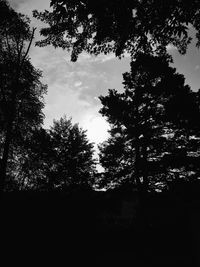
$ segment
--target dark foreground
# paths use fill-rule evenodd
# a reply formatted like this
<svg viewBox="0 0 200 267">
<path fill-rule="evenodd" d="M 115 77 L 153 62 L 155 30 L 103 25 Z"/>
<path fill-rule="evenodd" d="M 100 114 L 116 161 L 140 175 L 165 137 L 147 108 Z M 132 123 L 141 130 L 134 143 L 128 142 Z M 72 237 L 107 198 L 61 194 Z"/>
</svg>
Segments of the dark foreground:
<svg viewBox="0 0 200 267">
<path fill-rule="evenodd" d="M 1 243 L 2 249 L 1 257 L 15 262 L 20 262 L 26 258 L 27 264 L 42 257 L 45 262 L 64 260 L 65 265 L 74 266 L 77 260 L 86 263 L 92 262 L 94 267 L 98 264 L 102 266 L 109 262 L 112 266 L 118 263 L 122 266 L 145 266 L 200 266 L 200 192 L 199 181 L 188 185 L 184 184 L 174 187 L 170 192 L 150 194 L 143 199 L 137 192 L 119 190 L 104 193 L 84 190 L 77 190 L 69 193 L 53 192 L 49 193 L 41 192 L 16 192 L 4 194 L 1 200 Z M 73 259 L 74 264 L 68 264 Z"/>
</svg>

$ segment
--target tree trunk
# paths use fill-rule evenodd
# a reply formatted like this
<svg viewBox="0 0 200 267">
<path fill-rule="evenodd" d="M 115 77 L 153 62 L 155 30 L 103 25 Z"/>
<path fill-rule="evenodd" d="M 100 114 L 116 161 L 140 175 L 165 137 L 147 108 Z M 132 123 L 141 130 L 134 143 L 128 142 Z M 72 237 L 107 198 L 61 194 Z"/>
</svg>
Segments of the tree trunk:
<svg viewBox="0 0 200 267">
<path fill-rule="evenodd" d="M 143 184 L 143 189 L 146 193 L 148 189 L 148 175 L 147 162 L 148 164 L 147 157 L 147 148 L 146 143 L 144 143 L 142 151 L 143 156 L 142 157 L 142 164 L 141 169 L 142 167 Z"/>
<path fill-rule="evenodd" d="M 5 185 L 7 168 L 9 155 L 10 145 L 12 140 L 13 130 L 13 123 L 15 119 L 16 113 L 16 100 L 18 88 L 19 78 L 19 71 L 17 70 L 18 71 L 16 77 L 13 88 L 13 92 L 11 98 L 11 107 L 9 111 L 9 113 L 5 137 L 5 140 L 3 148 L 3 152 L 1 168 L 0 183 L 0 192 L 3 192 Z"/>
<path fill-rule="evenodd" d="M 0 191 L 1 193 L 4 189 L 6 177 L 7 168 L 9 155 L 10 146 L 12 138 L 12 132 L 14 117 L 14 113 L 12 114 L 10 114 L 10 118 L 8 122 L 6 132 L 4 145 L 3 150 L 3 154 L 1 164 L 1 168 L 0 185 Z M 11 112 L 14 112 L 14 106 L 15 104 L 13 102 L 13 108 Z"/>
<path fill-rule="evenodd" d="M 141 159 L 140 150 L 139 130 L 139 110 L 138 97 L 138 93 L 136 88 L 135 97 L 135 130 L 135 145 L 134 143 L 135 149 L 135 175 L 136 183 L 138 187 L 139 191 L 141 189 L 140 172 L 140 163 Z"/>
<path fill-rule="evenodd" d="M 143 189 L 144 193 L 148 191 L 148 165 L 147 167 L 148 159 L 148 154 L 147 150 L 148 144 L 148 133 L 149 129 L 148 120 L 148 100 L 144 100 L 145 104 L 144 111 L 144 121 L 143 138 L 142 155 L 142 167 L 141 165 L 143 180 Z"/>
<path fill-rule="evenodd" d="M 140 174 L 140 151 L 139 142 L 139 138 L 136 137 L 135 144 L 135 175 L 136 183 L 139 189 L 141 187 Z"/>
</svg>

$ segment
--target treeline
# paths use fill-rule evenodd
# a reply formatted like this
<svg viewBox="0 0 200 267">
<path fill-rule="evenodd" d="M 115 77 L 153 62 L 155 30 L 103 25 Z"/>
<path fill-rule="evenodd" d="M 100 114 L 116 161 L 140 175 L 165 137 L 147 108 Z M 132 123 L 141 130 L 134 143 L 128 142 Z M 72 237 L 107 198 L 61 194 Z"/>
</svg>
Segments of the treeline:
<svg viewBox="0 0 200 267">
<path fill-rule="evenodd" d="M 41 82 L 42 73 L 32 65 L 29 55 L 36 29 L 31 29 L 29 18 L 14 11 L 5 0 L 0 0 L 0 124 L 1 190 L 23 190 L 27 189 L 44 190 L 65 189 L 72 185 L 84 186 L 98 189 L 114 187 L 127 183 L 143 191 L 162 190 L 168 187 L 170 182 L 177 179 L 194 180 L 199 178 L 200 164 L 199 150 L 200 142 L 200 91 L 194 92 L 185 82 L 185 78 L 172 67 L 172 57 L 168 55 L 166 47 L 171 43 L 179 48 L 180 52 L 185 52 L 190 39 L 186 28 L 175 29 L 170 40 L 170 30 L 165 25 L 165 19 L 159 17 L 157 23 L 162 25 L 165 35 L 161 34 L 159 27 L 154 31 L 142 15 L 140 3 L 132 7 L 132 20 L 129 16 L 123 21 L 114 7 L 120 5 L 118 2 L 109 7 L 105 13 L 96 5 L 85 4 L 83 17 L 79 2 L 73 3 L 66 1 L 66 7 L 61 7 L 56 1 L 52 1 L 53 11 L 41 13 L 34 11 L 34 16 L 48 23 L 50 28 L 42 29 L 40 33 L 47 38 L 36 45 L 44 46 L 50 44 L 68 49 L 72 48 L 72 60 L 76 60 L 82 51 L 86 51 L 92 54 L 115 52 L 116 56 L 123 56 L 124 51 L 129 51 L 131 60 L 130 71 L 123 74 L 124 91 L 120 93 L 114 89 L 109 89 L 107 96 L 100 96 L 102 107 L 100 112 L 110 124 L 110 138 L 99 146 L 100 165 L 106 170 L 102 173 L 98 174 L 95 167 L 97 161 L 93 158 L 94 150 L 93 144 L 87 139 L 87 133 L 65 116 L 59 120 L 55 121 L 50 129 L 43 129 L 44 114 L 42 110 L 44 106 L 44 96 L 47 92 L 47 86 Z M 136 27 L 135 39 L 131 39 L 132 29 L 128 27 L 126 35 L 122 34 L 122 25 L 125 30 L 124 23 Z M 142 30 L 131 21 L 136 19 L 147 28 L 142 35 Z M 118 26 L 114 27 L 109 18 L 112 12 Z M 57 33 L 65 26 L 66 39 Z M 142 5 L 153 15 L 152 5 Z M 83 27 L 85 35 L 76 32 L 79 27 Z M 174 19 L 178 21 L 183 18 L 174 13 Z M 186 6 L 178 6 L 181 11 L 186 13 Z M 191 24 L 198 30 L 194 16 Z M 73 8 L 71 13 L 63 13 L 65 9 Z M 69 24 L 62 24 L 64 17 Z M 99 18 L 103 16 L 108 19 L 104 21 Z M 76 16 L 77 23 L 71 23 Z M 109 46 L 109 42 L 114 42 L 114 46 Z M 122 9 L 130 8 L 130 4 Z M 163 10 L 167 7 L 162 3 Z M 86 41 L 81 43 L 82 38 Z M 119 39 L 115 38 L 117 33 Z M 183 39 L 181 34 L 185 34 Z M 100 50 L 94 48 L 98 46 Z"/>
</svg>

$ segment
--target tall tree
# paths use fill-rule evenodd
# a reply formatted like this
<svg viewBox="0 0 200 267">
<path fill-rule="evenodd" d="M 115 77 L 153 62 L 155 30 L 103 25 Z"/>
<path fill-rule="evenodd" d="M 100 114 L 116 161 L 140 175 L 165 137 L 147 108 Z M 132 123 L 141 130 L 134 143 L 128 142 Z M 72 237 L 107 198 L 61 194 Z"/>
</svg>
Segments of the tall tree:
<svg viewBox="0 0 200 267">
<path fill-rule="evenodd" d="M 134 176 L 138 185 L 147 188 L 150 182 L 150 177 L 161 177 L 161 173 L 166 177 L 166 173 L 169 163 L 164 165 L 161 159 L 166 159 L 165 155 L 175 151 L 176 144 L 181 143 L 181 139 L 190 139 L 192 135 L 198 136 L 200 127 L 199 120 L 199 106 L 197 99 L 197 93 L 192 92 L 188 86 L 184 84 L 185 82 L 184 76 L 177 73 L 175 69 L 169 66 L 170 62 L 170 58 L 165 56 L 160 57 L 142 53 L 137 55 L 136 59 L 131 64 L 131 73 L 124 73 L 124 83 L 125 89 L 124 93 L 119 93 L 115 90 L 109 90 L 108 96 L 100 97 L 103 106 L 100 112 L 103 116 L 107 117 L 108 122 L 116 129 L 123 129 L 123 134 L 126 134 L 126 138 L 134 151 L 132 161 L 134 168 Z M 188 149 L 188 142 L 185 142 L 185 149 Z M 153 173 L 153 165 L 156 165 Z M 109 142 L 108 147 L 112 146 Z"/>
<path fill-rule="evenodd" d="M 36 120 L 41 120 L 43 116 L 41 112 L 41 105 L 43 105 L 37 96 L 37 94 L 42 95 L 38 92 L 46 90 L 39 80 L 41 73 L 33 67 L 30 61 L 29 56 L 30 47 L 31 47 L 34 36 L 35 29 L 30 29 L 30 22 L 29 18 L 13 10 L 5 0 L 0 0 L 0 7 L 0 54 L 1 82 L 0 86 L 1 100 L 1 118 L 3 121 L 2 125 L 4 134 L 1 165 L 0 190 L 3 190 L 5 181 L 10 148 L 17 124 L 21 121 L 21 126 L 25 125 L 23 120 L 24 118 L 20 113 L 26 113 L 26 118 L 29 117 L 29 121 L 36 123 Z M 31 101 L 34 101 L 33 108 L 31 106 Z M 37 113 L 37 118 L 34 117 Z"/>
<path fill-rule="evenodd" d="M 196 30 L 197 46 L 200 44 L 200 28 L 199 24 L 200 4 L 198 0 L 192 0 L 189 2 L 186 0 L 147 0 L 98 0 L 100 1 L 86 0 L 81 1 L 75 0 L 50 0 L 50 5 L 53 11 L 46 11 L 42 12 L 34 11 L 34 16 L 48 24 L 48 27 L 42 29 L 41 34 L 47 38 L 37 43 L 41 46 L 52 44 L 55 47 L 61 47 L 72 52 L 71 57 L 72 61 L 76 61 L 79 54 L 84 51 L 94 54 L 114 52 L 117 56 L 121 56 L 126 50 L 133 55 L 140 50 L 153 49 L 158 51 L 162 50 L 166 50 L 166 46 L 170 44 L 176 46 L 181 53 L 185 53 L 188 45 L 191 41 L 190 30 L 191 26 Z"/>
</svg>

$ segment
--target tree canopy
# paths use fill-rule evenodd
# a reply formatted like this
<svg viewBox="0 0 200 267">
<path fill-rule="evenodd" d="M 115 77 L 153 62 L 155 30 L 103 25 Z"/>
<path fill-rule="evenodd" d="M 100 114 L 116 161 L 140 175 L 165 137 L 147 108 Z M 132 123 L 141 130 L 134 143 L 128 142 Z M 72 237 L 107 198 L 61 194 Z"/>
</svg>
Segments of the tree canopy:
<svg viewBox="0 0 200 267">
<path fill-rule="evenodd" d="M 154 50 L 159 53 L 166 50 L 167 45 L 172 45 L 178 48 L 179 52 L 185 54 L 188 45 L 191 41 L 190 28 L 194 28 L 197 40 L 196 45 L 199 46 L 200 42 L 200 26 L 199 22 L 200 10 L 200 4 L 198 0 L 193 0 L 189 1 L 185 0 L 147 0 L 101 0 L 97 1 L 89 0 L 66 0 L 62 1 L 58 0 L 51 0 L 50 5 L 53 11 L 46 11 L 42 12 L 34 11 L 33 14 L 37 18 L 48 24 L 47 28 L 42 28 L 41 33 L 45 38 L 37 43 L 40 46 L 45 46 L 50 44 L 56 47 L 61 47 L 72 52 L 71 57 L 72 61 L 76 61 L 80 53 L 84 51 L 94 54 L 114 52 L 116 56 L 121 56 L 127 51 L 133 56 L 139 51 Z"/>
<path fill-rule="evenodd" d="M 42 127 L 34 129 L 32 131 L 27 138 L 25 138 L 18 149 L 15 148 L 15 157 L 12 162 L 11 173 L 14 169 L 14 183 L 17 187 L 22 189 L 53 190 L 57 189 L 60 190 L 66 189 L 72 186 L 80 186 L 92 187 L 93 181 L 93 175 L 95 171 L 95 161 L 93 158 L 93 145 L 87 138 L 86 131 L 82 130 L 77 124 L 73 124 L 71 119 L 69 119 L 65 116 L 58 120 L 54 120 L 53 125 L 50 130 L 44 129 Z"/>
</svg>

